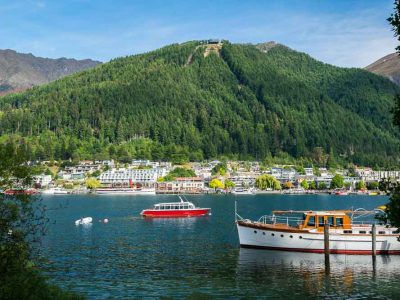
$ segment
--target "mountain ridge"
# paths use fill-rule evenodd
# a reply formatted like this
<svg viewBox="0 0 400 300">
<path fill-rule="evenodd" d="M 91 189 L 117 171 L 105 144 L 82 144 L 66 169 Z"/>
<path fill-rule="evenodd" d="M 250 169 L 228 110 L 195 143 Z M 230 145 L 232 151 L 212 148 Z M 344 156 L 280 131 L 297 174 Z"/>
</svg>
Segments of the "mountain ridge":
<svg viewBox="0 0 400 300">
<path fill-rule="evenodd" d="M 318 61 L 307 55 L 278 44 L 262 52 L 256 45 L 232 44 L 225 40 L 219 53 L 212 52 L 205 57 L 199 40 L 180 44 L 174 44 L 143 54 L 115 59 L 96 68 L 81 72 L 20 94 L 0 98 L 0 135 L 4 137 L 15 135 L 25 137 L 34 158 L 109 157 L 139 157 L 155 159 L 197 160 L 225 155 L 242 159 L 263 159 L 273 156 L 292 157 L 313 163 L 321 160 L 321 151 L 327 153 L 331 150 L 343 161 L 372 165 L 398 164 L 399 135 L 391 122 L 390 114 L 393 96 L 400 89 L 388 80 L 361 69 L 336 67 Z M 186 64 L 191 54 L 191 64 Z"/>
<path fill-rule="evenodd" d="M 66 58 L 64 57 L 56 59 L 37 57 L 30 53 L 19 53 L 14 50 L 8 49 L 0 50 L 0 94 L 4 94 L 8 93 L 17 92 L 58 79 L 62 77 L 100 64 L 100 62 L 88 59 L 80 60 Z"/>
<path fill-rule="evenodd" d="M 386 77 L 398 85 L 400 85 L 400 58 L 398 53 L 391 53 L 381 58 L 369 65 L 365 67 L 365 69 L 373 73 Z"/>
</svg>

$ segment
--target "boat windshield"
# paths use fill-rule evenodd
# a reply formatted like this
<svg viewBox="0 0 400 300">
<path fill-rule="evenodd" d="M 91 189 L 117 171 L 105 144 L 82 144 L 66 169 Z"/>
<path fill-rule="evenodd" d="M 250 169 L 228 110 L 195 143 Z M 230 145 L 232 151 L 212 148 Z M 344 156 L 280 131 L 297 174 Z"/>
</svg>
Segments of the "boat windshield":
<svg viewBox="0 0 400 300">
<path fill-rule="evenodd" d="M 188 202 L 178 202 L 176 203 L 172 203 L 158 204 L 154 205 L 154 209 L 157 210 L 181 210 L 194 209 L 195 207 L 192 203 Z"/>
</svg>

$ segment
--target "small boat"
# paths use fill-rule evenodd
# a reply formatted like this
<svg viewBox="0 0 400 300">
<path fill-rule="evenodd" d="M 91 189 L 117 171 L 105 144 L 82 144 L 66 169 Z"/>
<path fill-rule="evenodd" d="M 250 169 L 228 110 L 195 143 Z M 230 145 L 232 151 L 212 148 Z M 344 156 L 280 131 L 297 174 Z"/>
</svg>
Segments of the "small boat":
<svg viewBox="0 0 400 300">
<path fill-rule="evenodd" d="M 86 217 L 79 219 L 75 221 L 75 225 L 83 225 L 92 223 L 92 218 L 90 217 Z"/>
<path fill-rule="evenodd" d="M 96 189 L 96 194 L 103 195 L 155 195 L 156 193 L 155 189 L 153 188 L 136 188 L 138 189 L 130 188 L 102 188 L 100 189 Z"/>
<path fill-rule="evenodd" d="M 141 212 L 141 215 L 145 217 L 160 218 L 177 217 L 175 218 L 182 217 L 193 217 L 204 216 L 208 214 L 211 208 L 203 208 L 195 207 L 194 203 L 187 201 L 185 201 L 179 196 L 180 202 L 166 203 L 161 203 L 155 204 L 153 208 L 149 209 L 146 209 Z"/>
<path fill-rule="evenodd" d="M 38 193 L 38 191 L 34 189 L 8 189 L 3 192 L 6 195 L 34 195 Z"/>
<path fill-rule="evenodd" d="M 52 188 L 45 190 L 42 191 L 42 194 L 61 195 L 69 194 L 68 193 L 68 191 L 64 189 L 59 187 L 54 187 L 56 188 Z"/>
<path fill-rule="evenodd" d="M 341 196 L 350 194 L 347 192 L 349 191 L 344 190 L 339 190 L 335 192 L 335 195 L 340 195 Z"/>
<path fill-rule="evenodd" d="M 241 218 L 236 212 L 236 223 L 241 247 L 250 248 L 261 248 L 288 251 L 324 253 L 324 223 L 329 224 L 329 248 L 330 253 L 341 254 L 372 254 L 372 237 L 373 221 L 359 221 L 360 217 L 372 216 L 377 213 L 383 213 L 378 209 L 371 211 L 367 211 L 363 209 L 351 211 L 275 211 L 270 215 L 263 216 L 257 221 L 253 221 Z M 400 235 L 398 229 L 385 225 L 375 224 L 376 232 L 376 254 L 400 254 Z M 283 215 L 296 214 L 302 215 L 302 217 L 285 216 Z"/>
<path fill-rule="evenodd" d="M 293 195 L 306 194 L 307 192 L 304 188 L 300 187 L 299 188 L 295 188 L 284 190 L 283 189 L 282 194 L 288 194 L 292 195 L 293 193 Z"/>
<path fill-rule="evenodd" d="M 369 192 L 368 195 L 371 196 L 376 196 L 380 194 L 377 192 Z"/>
<path fill-rule="evenodd" d="M 240 195 L 255 195 L 255 193 L 254 189 L 250 188 L 249 189 L 241 188 L 236 188 L 234 189 L 233 189 L 231 193 L 233 194 Z"/>
</svg>

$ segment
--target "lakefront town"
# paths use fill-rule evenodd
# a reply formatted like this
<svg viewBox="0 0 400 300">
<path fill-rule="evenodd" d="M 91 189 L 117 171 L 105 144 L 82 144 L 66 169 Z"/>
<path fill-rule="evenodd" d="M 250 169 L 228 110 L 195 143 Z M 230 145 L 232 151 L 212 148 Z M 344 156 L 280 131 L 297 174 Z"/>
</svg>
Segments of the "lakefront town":
<svg viewBox="0 0 400 300">
<path fill-rule="evenodd" d="M 33 176 L 32 186 L 27 190 L 31 193 L 56 194 L 80 194 L 84 193 L 144 195 L 157 194 L 186 194 L 223 193 L 242 194 L 271 193 L 298 194 L 329 193 L 339 195 L 355 194 L 366 195 L 372 195 L 385 194 L 388 188 L 400 181 L 400 171 L 394 170 L 375 170 L 371 168 L 353 166 L 348 169 L 343 169 L 320 167 L 307 167 L 291 165 L 281 165 L 267 166 L 259 162 L 239 161 L 222 161 L 216 160 L 205 162 L 194 162 L 181 165 L 175 165 L 170 162 L 157 162 L 146 160 L 133 160 L 129 163 L 120 163 L 113 160 L 95 161 L 85 160 L 74 163 L 70 161 L 58 162 L 43 161 L 31 162 L 37 174 Z M 7 193 L 19 192 L 18 188 L 5 191 Z"/>
<path fill-rule="evenodd" d="M 128 1 L 0 0 L 0 224 L 0 300 L 113 299 L 400 299 L 400 0 L 342 0 L 196 1 L 170 0 Z"/>
</svg>

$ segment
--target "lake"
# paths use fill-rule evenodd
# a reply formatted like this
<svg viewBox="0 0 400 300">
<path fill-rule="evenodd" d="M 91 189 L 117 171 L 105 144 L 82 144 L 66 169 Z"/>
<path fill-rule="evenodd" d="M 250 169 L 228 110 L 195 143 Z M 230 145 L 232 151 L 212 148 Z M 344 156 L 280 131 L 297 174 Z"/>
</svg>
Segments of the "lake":
<svg viewBox="0 0 400 300">
<path fill-rule="evenodd" d="M 42 243 L 43 256 L 47 258 L 47 272 L 53 282 L 62 287 L 84 294 L 90 299 L 158 297 L 187 298 L 317 298 L 400 298 L 400 256 L 378 256 L 374 265 L 371 256 L 357 256 L 331 255 L 330 268 L 325 269 L 324 254 L 313 254 L 264 250 L 240 249 L 234 222 L 234 204 L 237 200 L 238 213 L 244 218 L 255 219 L 276 209 L 315 210 L 358 208 L 372 209 L 387 202 L 389 198 L 382 196 L 287 195 L 211 195 L 187 196 L 188 200 L 202 207 L 211 207 L 212 216 L 196 218 L 174 219 L 144 219 L 139 216 L 142 209 L 151 207 L 155 203 L 177 201 L 177 196 L 132 196 L 61 195 L 57 196 L 43 196 L 43 202 L 48 208 L 47 214 L 50 219 L 49 230 Z M 91 216 L 94 224 L 87 226 L 75 226 L 74 221 L 84 216 Z M 109 223 L 105 224 L 98 221 L 108 217 Z"/>
</svg>

